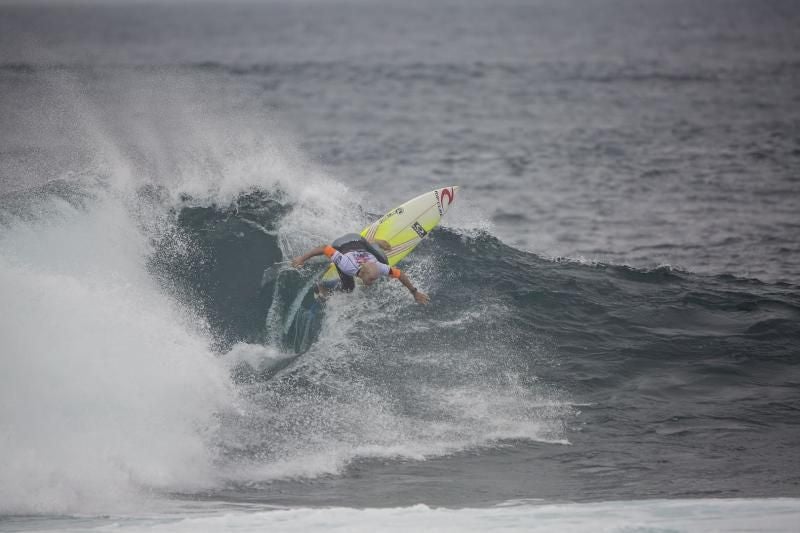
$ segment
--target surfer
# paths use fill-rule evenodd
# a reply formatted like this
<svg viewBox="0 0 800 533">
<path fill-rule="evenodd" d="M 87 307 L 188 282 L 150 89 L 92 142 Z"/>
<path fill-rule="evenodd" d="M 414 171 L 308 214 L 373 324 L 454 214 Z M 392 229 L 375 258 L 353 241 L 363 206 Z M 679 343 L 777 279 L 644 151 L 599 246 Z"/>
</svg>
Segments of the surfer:
<svg viewBox="0 0 800 533">
<path fill-rule="evenodd" d="M 370 242 L 357 234 L 349 234 L 335 240 L 332 244 L 318 246 L 292 260 L 292 266 L 296 268 L 302 267 L 307 260 L 315 256 L 324 255 L 335 265 L 340 278 L 342 290 L 349 292 L 353 290 L 355 285 L 354 280 L 356 276 L 367 286 L 372 285 L 381 275 L 397 279 L 409 290 L 419 304 L 425 304 L 429 303 L 429 297 L 417 289 L 408 277 L 398 268 L 389 266 L 383 250 L 390 250 L 389 242 L 378 240 Z M 332 287 L 325 285 L 319 288 L 325 297 Z M 374 247 L 375 243 L 381 249 Z"/>
</svg>

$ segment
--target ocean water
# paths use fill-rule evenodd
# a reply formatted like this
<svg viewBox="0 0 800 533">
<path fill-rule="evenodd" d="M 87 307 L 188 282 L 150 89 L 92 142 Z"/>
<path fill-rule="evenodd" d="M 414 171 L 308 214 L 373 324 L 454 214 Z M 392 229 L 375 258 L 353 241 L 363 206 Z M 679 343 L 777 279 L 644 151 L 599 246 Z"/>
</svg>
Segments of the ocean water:
<svg viewBox="0 0 800 533">
<path fill-rule="evenodd" d="M 800 7 L 793 1 L 710 0 L 422 1 L 108 2 L 0 2 L 0 530 L 53 531 L 385 530 L 664 531 L 793 531 L 800 517 L 800 369 L 800 32 Z M 401 266 L 432 301 L 419 307 L 398 284 L 388 282 L 339 296 L 313 317 L 302 302 L 323 262 L 263 278 L 265 268 L 364 225 L 411 196 L 445 185 L 462 186 L 443 223 Z"/>
</svg>

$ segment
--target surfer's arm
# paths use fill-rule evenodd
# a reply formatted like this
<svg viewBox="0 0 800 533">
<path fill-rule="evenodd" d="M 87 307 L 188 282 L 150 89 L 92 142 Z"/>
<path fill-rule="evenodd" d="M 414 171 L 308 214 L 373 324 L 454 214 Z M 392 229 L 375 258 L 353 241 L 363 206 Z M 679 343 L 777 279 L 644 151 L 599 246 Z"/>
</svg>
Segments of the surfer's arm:
<svg viewBox="0 0 800 533">
<path fill-rule="evenodd" d="M 405 273 L 395 267 L 391 267 L 390 270 L 389 276 L 398 279 L 412 294 L 417 302 L 421 304 L 427 304 L 429 301 L 429 297 L 424 293 L 418 290 Z"/>
<path fill-rule="evenodd" d="M 321 255 L 325 255 L 331 257 L 335 251 L 332 246 L 328 245 L 322 245 L 312 249 L 306 253 L 301 256 L 295 257 L 292 261 L 292 266 L 296 268 L 302 267 L 307 260 L 313 257 Z"/>
</svg>

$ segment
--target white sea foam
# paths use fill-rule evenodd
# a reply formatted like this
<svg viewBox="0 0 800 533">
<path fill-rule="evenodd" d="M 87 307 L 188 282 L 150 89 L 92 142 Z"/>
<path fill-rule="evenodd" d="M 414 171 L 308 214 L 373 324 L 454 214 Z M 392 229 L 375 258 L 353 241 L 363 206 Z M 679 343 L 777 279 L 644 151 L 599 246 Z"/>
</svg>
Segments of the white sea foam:
<svg viewBox="0 0 800 533">
<path fill-rule="evenodd" d="M 0 512 L 57 512 L 118 507 L 139 499 L 139 488 L 173 490 L 208 485 L 214 478 L 212 449 L 208 446 L 216 424 L 214 413 L 232 404 L 234 398 L 225 370 L 211 354 L 202 325 L 164 296 L 146 271 L 147 241 L 119 201 L 105 197 L 85 211 L 60 204 L 61 214 L 44 220 L 12 225 L 0 233 L 0 300 L 5 304 L 0 327 L 3 349 L 0 361 L 0 456 L 5 464 L 0 470 Z"/>
<path fill-rule="evenodd" d="M 224 355 L 223 360 L 231 367 L 243 362 L 256 370 L 264 368 L 268 368 L 294 355 L 283 352 L 271 346 L 243 343 L 241 342 L 236 344 Z"/>
<path fill-rule="evenodd" d="M 402 348 L 409 332 L 387 337 L 379 321 L 395 314 L 422 312 L 404 290 L 399 290 L 390 280 L 349 294 L 334 294 L 327 304 L 320 339 L 287 370 L 305 384 L 299 387 L 291 387 L 292 379 L 283 382 L 283 372 L 269 382 L 253 386 L 248 396 L 254 408 L 248 415 L 247 425 L 232 427 L 226 432 L 233 442 L 258 448 L 268 442 L 268 452 L 226 464 L 225 475 L 241 483 L 342 474 L 350 463 L 360 458 L 387 458 L 422 461 L 471 449 L 503 445 L 504 440 L 519 439 L 565 445 L 563 421 L 574 408 L 551 391 L 524 383 L 513 368 L 497 369 L 491 357 L 487 359 L 478 346 L 473 350 L 450 350 L 435 346 Z M 377 350 L 363 344 L 363 331 L 381 331 L 381 346 Z M 486 306 L 483 318 L 502 312 L 503 306 Z M 471 321 L 449 320 L 450 328 L 469 328 Z M 425 279 L 421 272 L 412 269 L 415 278 Z M 502 343 L 488 343 L 502 351 Z M 424 327 L 414 335 L 425 335 Z M 501 331 L 498 338 L 509 339 Z"/>
<path fill-rule="evenodd" d="M 593 533 L 599 531 L 610 533 L 704 533 L 710 531 L 726 531 L 772 533 L 793 533 L 800 518 L 800 499 L 776 498 L 772 499 L 738 499 L 648 500 L 587 503 L 553 503 L 507 502 L 493 507 L 452 509 L 431 507 L 421 504 L 408 507 L 359 509 L 341 507 L 262 510 L 255 505 L 243 513 L 241 506 L 207 515 L 194 512 L 183 518 L 168 516 L 106 520 L 75 520 L 81 527 L 55 523 L 47 531 L 78 531 L 148 533 L 167 531 L 171 533 L 233 531 L 243 533 L 267 531 L 298 532 L 334 531 L 363 532 L 452 532 L 462 533 L 487 531 Z"/>
</svg>

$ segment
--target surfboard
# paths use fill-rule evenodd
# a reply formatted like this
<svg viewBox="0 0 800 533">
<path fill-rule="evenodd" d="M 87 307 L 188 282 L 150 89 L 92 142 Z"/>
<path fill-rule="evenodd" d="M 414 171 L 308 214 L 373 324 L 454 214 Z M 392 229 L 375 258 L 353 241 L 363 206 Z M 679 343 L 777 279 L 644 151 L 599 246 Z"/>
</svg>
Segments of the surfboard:
<svg viewBox="0 0 800 533">
<path fill-rule="evenodd" d="M 458 186 L 450 186 L 431 191 L 418 196 L 391 210 L 363 229 L 360 234 L 368 240 L 385 240 L 390 244 L 390 248 L 386 253 L 389 264 L 394 266 L 409 254 L 439 223 L 454 201 Z M 293 310 L 288 313 L 283 338 L 284 345 L 300 354 L 308 350 L 316 339 L 321 327 L 321 314 L 323 307 L 324 298 L 319 299 L 313 290 L 299 294 L 291 306 Z M 319 281 L 336 283 L 340 280 L 335 267 L 331 264 L 321 277 L 312 282 L 315 284 Z"/>
<path fill-rule="evenodd" d="M 431 191 L 418 196 L 389 211 L 374 222 L 363 229 L 360 234 L 368 241 L 383 240 L 389 243 L 390 249 L 385 251 L 390 266 L 394 266 L 408 255 L 439 223 L 454 201 L 459 186 L 449 186 Z M 322 282 L 337 280 L 338 276 L 335 266 L 331 264 L 322 277 Z"/>
</svg>

